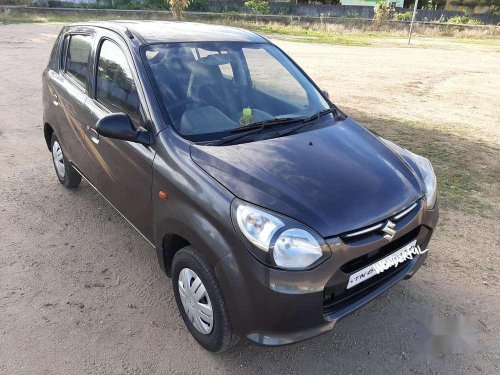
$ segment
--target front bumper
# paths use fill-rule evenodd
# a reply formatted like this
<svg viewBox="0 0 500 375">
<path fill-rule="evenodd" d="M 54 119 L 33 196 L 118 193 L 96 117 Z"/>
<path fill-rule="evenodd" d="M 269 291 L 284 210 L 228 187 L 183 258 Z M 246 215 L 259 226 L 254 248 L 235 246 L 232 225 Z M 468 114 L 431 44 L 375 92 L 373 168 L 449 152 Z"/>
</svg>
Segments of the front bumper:
<svg viewBox="0 0 500 375">
<path fill-rule="evenodd" d="M 332 257 L 313 270 L 305 271 L 287 271 L 270 268 L 258 262 L 243 248 L 226 256 L 215 268 L 216 273 L 224 294 L 233 329 L 240 334 L 259 344 L 268 345 L 282 345 L 304 340 L 331 330 L 337 320 L 362 306 L 401 280 L 412 276 L 424 262 L 427 253 L 418 256 L 384 272 L 350 289 L 346 289 L 349 275 L 390 254 L 415 239 L 422 249 L 426 249 L 438 219 L 438 209 L 426 210 L 424 201 L 420 201 L 417 209 L 397 223 L 396 234 L 390 243 L 377 234 L 368 235 L 348 240 L 341 237 L 334 237 L 325 239 L 332 250 Z"/>
</svg>

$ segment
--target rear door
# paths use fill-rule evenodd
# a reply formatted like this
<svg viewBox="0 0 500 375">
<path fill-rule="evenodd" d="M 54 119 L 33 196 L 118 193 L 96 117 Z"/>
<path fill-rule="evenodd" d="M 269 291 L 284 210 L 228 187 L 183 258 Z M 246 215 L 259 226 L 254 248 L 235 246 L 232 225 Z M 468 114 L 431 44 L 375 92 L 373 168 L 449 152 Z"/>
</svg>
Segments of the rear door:
<svg viewBox="0 0 500 375">
<path fill-rule="evenodd" d="M 56 109 L 57 134 L 60 140 L 66 155 L 72 163 L 76 165 L 84 174 L 89 170 L 89 157 L 86 144 L 88 140 L 85 134 L 85 130 L 89 124 L 90 118 L 85 106 L 88 95 L 90 78 L 91 54 L 94 36 L 93 30 L 85 28 L 83 29 L 68 29 L 63 38 L 56 69 L 49 73 L 50 86 L 49 93 L 52 104 Z"/>
<path fill-rule="evenodd" d="M 96 160 L 89 172 L 89 177 L 99 191 L 129 220 L 148 240 L 152 241 L 152 204 L 151 199 L 152 177 L 152 166 L 155 153 L 154 147 L 127 141 L 113 139 L 97 135 L 95 128 L 97 122 L 103 117 L 112 113 L 125 113 L 129 116 L 137 129 L 149 130 L 150 123 L 146 108 L 143 104 L 143 94 L 128 47 L 118 36 L 111 32 L 103 31 L 96 39 L 94 45 L 92 84 L 92 94 L 85 104 L 91 116 L 90 127 L 87 131 Z"/>
</svg>

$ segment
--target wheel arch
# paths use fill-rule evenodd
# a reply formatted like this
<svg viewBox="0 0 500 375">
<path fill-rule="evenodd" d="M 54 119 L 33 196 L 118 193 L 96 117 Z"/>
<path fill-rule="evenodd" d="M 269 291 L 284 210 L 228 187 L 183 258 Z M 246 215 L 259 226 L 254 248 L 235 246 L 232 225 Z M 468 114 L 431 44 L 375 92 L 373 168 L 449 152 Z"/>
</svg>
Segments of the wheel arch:
<svg viewBox="0 0 500 375">
<path fill-rule="evenodd" d="M 174 233 L 170 233 L 163 236 L 162 247 L 160 250 L 161 254 L 158 254 L 159 258 L 160 266 L 164 271 L 168 277 L 171 277 L 171 268 L 173 259 L 176 253 L 181 249 L 192 244 L 192 243 L 182 236 Z"/>
<path fill-rule="evenodd" d="M 51 125 L 47 122 L 45 122 L 44 125 L 44 136 L 47 146 L 50 151 L 51 147 L 51 139 L 52 135 L 54 132 L 54 130 Z"/>
</svg>

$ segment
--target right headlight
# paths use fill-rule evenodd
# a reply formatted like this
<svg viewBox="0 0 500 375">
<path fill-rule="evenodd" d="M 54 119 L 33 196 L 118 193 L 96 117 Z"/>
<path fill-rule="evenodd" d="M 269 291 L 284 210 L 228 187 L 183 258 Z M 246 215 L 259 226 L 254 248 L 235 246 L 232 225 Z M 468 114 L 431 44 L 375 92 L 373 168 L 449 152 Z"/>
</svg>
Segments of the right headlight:
<svg viewBox="0 0 500 375">
<path fill-rule="evenodd" d="M 249 243 L 252 253 L 259 259 L 269 265 L 285 269 L 296 270 L 307 269 L 319 262 L 320 258 L 327 259 L 331 254 L 329 248 L 318 234 L 301 224 L 289 218 L 263 210 L 247 203 L 235 201 L 233 211 L 235 216 L 237 228 Z"/>
</svg>

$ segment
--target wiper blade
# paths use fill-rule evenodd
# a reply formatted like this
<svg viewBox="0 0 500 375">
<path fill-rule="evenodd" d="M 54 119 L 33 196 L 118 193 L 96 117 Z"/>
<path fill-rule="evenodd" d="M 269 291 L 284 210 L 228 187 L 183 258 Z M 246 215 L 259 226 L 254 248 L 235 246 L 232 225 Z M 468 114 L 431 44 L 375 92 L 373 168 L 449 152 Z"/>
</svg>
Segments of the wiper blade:
<svg viewBox="0 0 500 375">
<path fill-rule="evenodd" d="M 258 122 L 253 123 L 249 125 L 240 127 L 232 130 L 229 132 L 236 133 L 222 138 L 212 143 L 214 145 L 221 145 L 226 144 L 245 137 L 252 134 L 257 133 L 268 127 L 289 123 L 301 122 L 304 120 L 301 118 L 280 118 L 278 119 L 274 119 Z"/>
<path fill-rule="evenodd" d="M 335 118 L 336 120 L 341 119 L 345 119 L 344 114 L 340 115 L 341 113 L 339 110 L 334 107 L 331 108 L 327 109 L 326 109 L 319 112 L 307 118 L 300 124 L 296 126 L 276 133 L 276 137 L 280 137 L 293 133 L 298 130 L 311 123 L 312 121 L 317 120 L 327 113 L 334 113 Z"/>
<path fill-rule="evenodd" d="M 264 127 L 282 124 L 289 123 L 299 122 L 304 120 L 303 118 L 291 117 L 284 118 L 275 118 L 267 120 L 252 123 L 248 125 L 243 125 L 230 131 L 232 133 L 236 133 L 245 132 L 249 130 L 256 129 L 264 128 Z"/>
<path fill-rule="evenodd" d="M 323 115 L 330 113 L 332 113 L 336 116 L 334 117 L 338 117 L 339 111 L 334 107 L 330 107 L 330 108 L 320 111 L 303 120 L 303 123 L 308 123 L 312 121 L 320 119 Z"/>
</svg>

